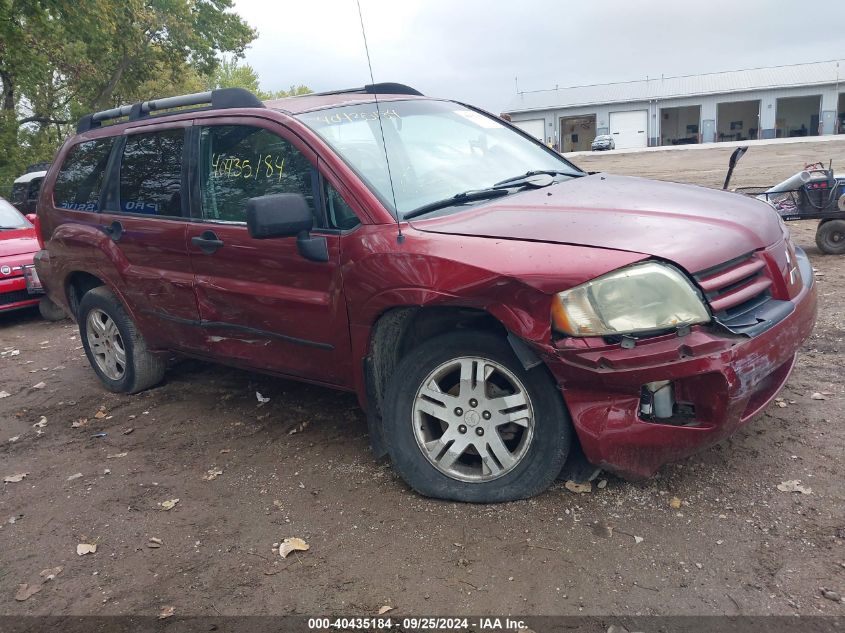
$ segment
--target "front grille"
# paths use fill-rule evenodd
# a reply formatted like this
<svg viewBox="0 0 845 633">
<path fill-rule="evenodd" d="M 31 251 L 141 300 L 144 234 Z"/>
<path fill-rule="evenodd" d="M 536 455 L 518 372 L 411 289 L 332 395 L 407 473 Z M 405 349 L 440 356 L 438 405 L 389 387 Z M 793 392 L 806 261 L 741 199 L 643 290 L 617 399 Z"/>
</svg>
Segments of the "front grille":
<svg viewBox="0 0 845 633">
<path fill-rule="evenodd" d="M 0 293 L 0 307 L 3 306 L 31 299 L 32 297 L 26 289 L 2 293 Z"/>
<path fill-rule="evenodd" d="M 743 256 L 711 269 L 698 273 L 695 278 L 704 293 L 714 315 L 723 320 L 730 320 L 755 309 L 770 299 L 772 282 L 765 261 L 755 254 L 751 253 Z"/>
</svg>

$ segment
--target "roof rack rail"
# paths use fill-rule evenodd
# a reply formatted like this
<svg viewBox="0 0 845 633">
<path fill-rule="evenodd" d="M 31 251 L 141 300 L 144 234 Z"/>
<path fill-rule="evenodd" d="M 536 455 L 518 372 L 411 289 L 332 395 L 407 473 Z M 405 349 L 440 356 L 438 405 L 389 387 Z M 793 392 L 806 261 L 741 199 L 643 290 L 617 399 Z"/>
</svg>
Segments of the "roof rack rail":
<svg viewBox="0 0 845 633">
<path fill-rule="evenodd" d="M 352 93 L 375 94 L 405 95 L 424 96 L 421 92 L 411 87 L 404 84 L 393 82 L 382 82 L 367 85 L 357 88 L 334 90 L 317 93 L 308 93 L 316 96 Z"/>
<path fill-rule="evenodd" d="M 79 121 L 77 127 L 77 133 L 81 133 L 100 126 L 105 121 L 126 117 L 131 121 L 139 120 L 156 111 L 189 106 L 210 105 L 196 110 L 225 109 L 247 107 L 264 108 L 261 100 L 249 91 L 242 88 L 222 88 L 205 92 L 164 98 L 146 101 L 85 115 Z"/>
</svg>

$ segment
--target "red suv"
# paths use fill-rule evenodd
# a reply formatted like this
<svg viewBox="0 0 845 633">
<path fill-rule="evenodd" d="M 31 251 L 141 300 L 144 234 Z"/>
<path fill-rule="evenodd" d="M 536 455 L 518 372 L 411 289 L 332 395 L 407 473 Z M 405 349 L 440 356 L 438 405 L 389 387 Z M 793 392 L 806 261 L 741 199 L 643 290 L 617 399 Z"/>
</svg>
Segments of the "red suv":
<svg viewBox="0 0 845 633">
<path fill-rule="evenodd" d="M 783 386 L 816 319 L 816 297 L 811 266 L 772 208 L 759 201 L 710 189 L 583 171 L 508 123 L 464 103 L 428 98 L 401 84 L 377 84 L 358 89 L 262 102 L 239 88 L 151 101 L 86 116 L 58 153 L 46 176 L 37 207 L 44 248 L 36 257 L 37 271 L 50 296 L 75 315 L 90 364 L 108 389 L 134 394 L 161 381 L 169 351 L 355 392 L 368 417 L 372 446 L 379 457 L 388 454 L 406 482 L 424 495 L 484 503 L 528 497 L 545 489 L 574 455 L 628 478 L 643 477 L 736 431 L 766 406 Z"/>
</svg>

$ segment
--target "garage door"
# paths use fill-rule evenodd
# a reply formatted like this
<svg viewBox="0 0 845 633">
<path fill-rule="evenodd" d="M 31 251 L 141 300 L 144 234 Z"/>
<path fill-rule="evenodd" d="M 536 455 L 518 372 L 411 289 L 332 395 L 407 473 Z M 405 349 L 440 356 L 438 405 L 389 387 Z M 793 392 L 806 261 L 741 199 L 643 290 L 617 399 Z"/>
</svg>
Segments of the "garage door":
<svg viewBox="0 0 845 633">
<path fill-rule="evenodd" d="M 514 121 L 513 124 L 525 132 L 542 142 L 544 141 L 544 134 L 545 124 L 543 119 L 533 119 L 535 120 Z"/>
<path fill-rule="evenodd" d="M 648 143 L 647 127 L 648 117 L 647 110 L 636 110 L 638 111 L 615 112 L 611 112 L 609 117 L 610 127 L 610 131 L 615 142 L 616 149 L 628 148 L 647 147 Z"/>
</svg>

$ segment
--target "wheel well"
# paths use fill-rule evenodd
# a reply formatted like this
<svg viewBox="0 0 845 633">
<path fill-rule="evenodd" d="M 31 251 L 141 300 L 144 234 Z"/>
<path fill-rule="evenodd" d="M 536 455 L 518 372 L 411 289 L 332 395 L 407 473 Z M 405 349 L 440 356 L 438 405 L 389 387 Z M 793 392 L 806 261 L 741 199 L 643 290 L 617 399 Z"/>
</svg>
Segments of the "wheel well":
<svg viewBox="0 0 845 633">
<path fill-rule="evenodd" d="M 457 307 L 404 307 L 390 310 L 382 315 L 373 327 L 365 369 L 367 386 L 367 411 L 372 448 L 378 458 L 386 453 L 381 432 L 382 402 L 389 382 L 401 358 L 421 343 L 434 337 L 458 329 L 470 328 L 480 331 L 493 331 L 506 338 L 507 332 L 500 322 L 487 312 L 478 309 Z"/>
<path fill-rule="evenodd" d="M 71 274 L 68 278 L 66 288 L 66 292 L 69 304 L 74 316 L 78 313 L 78 308 L 83 296 L 89 291 L 100 286 L 105 285 L 103 281 L 97 277 L 89 273 L 79 271 Z"/>
</svg>

